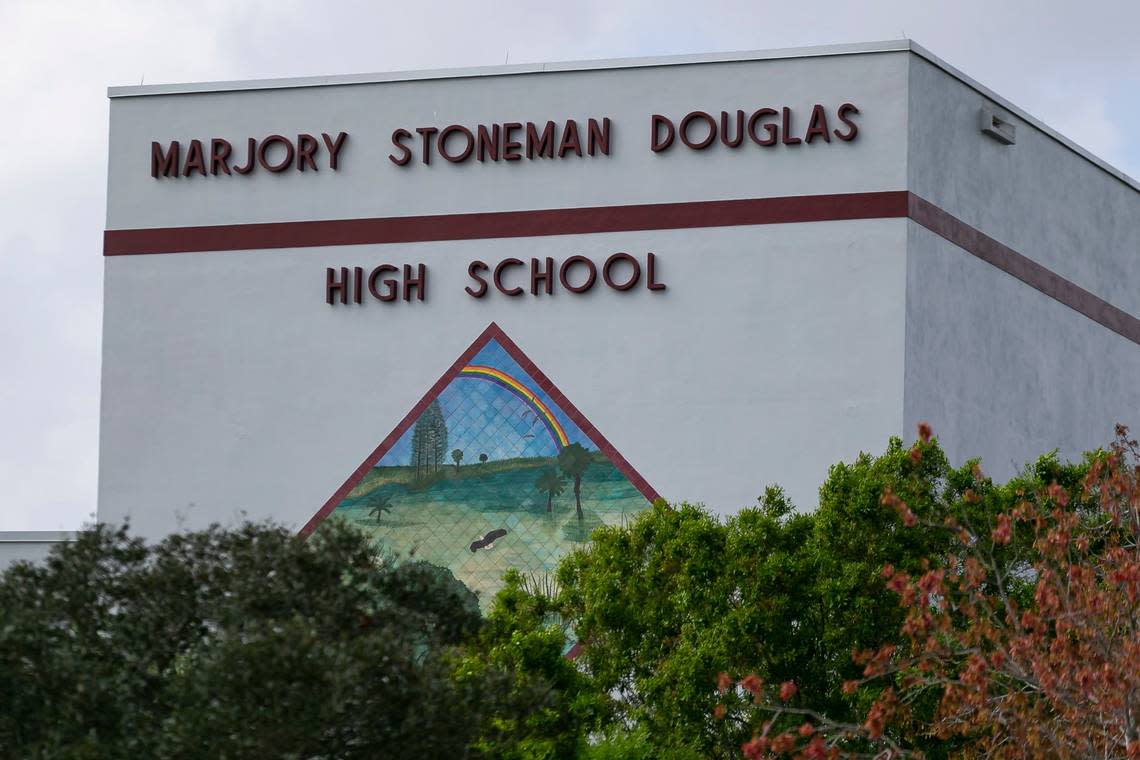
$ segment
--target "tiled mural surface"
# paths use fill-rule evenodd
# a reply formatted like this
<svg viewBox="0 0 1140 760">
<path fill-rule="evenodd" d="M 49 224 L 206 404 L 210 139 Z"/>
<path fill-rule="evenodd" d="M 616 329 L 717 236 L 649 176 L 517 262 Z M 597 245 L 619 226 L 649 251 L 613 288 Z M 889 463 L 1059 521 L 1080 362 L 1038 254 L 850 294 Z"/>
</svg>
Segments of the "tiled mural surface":
<svg viewBox="0 0 1140 760">
<path fill-rule="evenodd" d="M 477 593 L 484 608 L 501 585 L 503 571 L 512 567 L 536 577 L 554 569 L 558 561 L 602 525 L 619 525 L 650 504 L 647 498 L 578 423 L 590 426 L 571 409 L 562 408 L 519 361 L 530 364 L 513 345 L 491 337 L 458 370 L 391 447 L 380 453 L 359 482 L 336 507 L 334 514 L 371 532 L 385 550 L 402 557 L 412 556 L 446 567 Z"/>
</svg>

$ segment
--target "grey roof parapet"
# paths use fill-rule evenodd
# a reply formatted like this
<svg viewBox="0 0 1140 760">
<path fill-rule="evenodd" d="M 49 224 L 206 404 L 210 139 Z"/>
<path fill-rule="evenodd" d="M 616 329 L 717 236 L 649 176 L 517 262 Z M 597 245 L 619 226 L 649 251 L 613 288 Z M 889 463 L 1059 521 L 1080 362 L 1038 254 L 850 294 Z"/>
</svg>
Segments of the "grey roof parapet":
<svg viewBox="0 0 1140 760">
<path fill-rule="evenodd" d="M 108 87 L 109 98 L 161 95 L 334 86 L 543 73 L 642 68 L 710 63 L 737 62 L 832 56 L 913 50 L 915 46 L 908 40 L 721 53 L 694 54 L 500 65 L 322 76 L 294 77 Z"/>
<path fill-rule="evenodd" d="M 81 533 L 74 531 L 0 531 L 0 543 L 51 543 L 75 541 Z"/>
</svg>

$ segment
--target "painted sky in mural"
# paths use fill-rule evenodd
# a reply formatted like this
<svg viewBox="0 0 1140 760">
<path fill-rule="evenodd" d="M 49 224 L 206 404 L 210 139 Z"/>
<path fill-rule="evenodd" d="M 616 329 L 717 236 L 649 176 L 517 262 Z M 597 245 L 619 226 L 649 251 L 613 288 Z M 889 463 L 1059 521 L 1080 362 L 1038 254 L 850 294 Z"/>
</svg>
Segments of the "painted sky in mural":
<svg viewBox="0 0 1140 760">
<path fill-rule="evenodd" d="M 449 447 L 465 451 L 465 455 L 486 453 L 491 460 L 556 455 L 562 446 L 552 428 L 562 431 L 569 442 L 576 442 L 589 449 L 597 448 L 566 414 L 519 365 L 498 342 L 492 338 L 437 397 L 444 414 L 449 421 Z M 411 465 L 412 432 L 410 428 L 376 466 Z M 494 377 L 491 372 L 505 377 L 512 387 Z M 465 418 L 456 421 L 454 416 L 461 408 Z M 550 424 L 544 411 L 548 413 L 555 425 Z M 538 403 L 531 402 L 526 396 L 534 398 Z M 491 450 L 476 452 L 481 447 Z"/>
</svg>

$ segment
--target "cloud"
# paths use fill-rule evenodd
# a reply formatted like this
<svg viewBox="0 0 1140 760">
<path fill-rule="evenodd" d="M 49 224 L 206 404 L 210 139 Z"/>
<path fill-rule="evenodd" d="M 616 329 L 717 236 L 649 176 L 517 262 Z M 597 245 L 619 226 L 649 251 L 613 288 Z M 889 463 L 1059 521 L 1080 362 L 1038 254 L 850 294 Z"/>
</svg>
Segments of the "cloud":
<svg viewBox="0 0 1140 760">
<path fill-rule="evenodd" d="M 1135 176 L 1140 175 L 1140 149 L 1126 141 L 1140 107 L 1140 65 L 1133 36 L 1140 25 L 1140 5 L 1129 1 L 1080 3 L 974 0 L 943 4 L 907 2 L 790 4 L 770 2 L 585 1 L 569 5 L 507 3 L 245 2 L 10 1 L 0 4 L 0 28 L 5 30 L 0 89 L 6 112 L 4 170 L 0 174 L 0 264 L 0 346 L 6 361 L 0 389 L 0 480 L 5 490 L 1 530 L 76 528 L 95 508 L 102 258 L 100 254 L 105 201 L 106 85 L 499 64 L 519 62 L 748 49 L 912 37 L 957 66 Z"/>
<path fill-rule="evenodd" d="M 1124 152 L 1126 141 L 1123 125 L 1110 116 L 1108 99 L 1104 93 L 1070 93 L 1064 97 L 1059 94 L 1051 95 L 1048 99 L 1056 102 L 1050 103 L 1042 98 L 1043 109 L 1055 114 L 1049 125 L 1095 155 L 1123 169 L 1127 161 Z"/>
<path fill-rule="evenodd" d="M 5 273 L 0 280 L 0 342 L 5 360 L 0 393 L 0 482 L 4 488 L 1 530 L 75 529 L 94 513 L 96 495 L 102 276 L 101 237 L 105 205 L 107 117 L 106 82 L 139 81 L 146 60 L 167 76 L 221 76 L 233 63 L 212 45 L 211 13 L 225 10 L 220 3 L 200 14 L 174 8 L 159 11 L 146 4 L 90 4 L 16 3 L 0 6 L 0 27 L 5 29 L 4 73 L 0 78 L 0 97 L 8 106 L 4 141 L 20 149 L 5 151 L 5 169 L 0 175 L 0 257 Z"/>
</svg>

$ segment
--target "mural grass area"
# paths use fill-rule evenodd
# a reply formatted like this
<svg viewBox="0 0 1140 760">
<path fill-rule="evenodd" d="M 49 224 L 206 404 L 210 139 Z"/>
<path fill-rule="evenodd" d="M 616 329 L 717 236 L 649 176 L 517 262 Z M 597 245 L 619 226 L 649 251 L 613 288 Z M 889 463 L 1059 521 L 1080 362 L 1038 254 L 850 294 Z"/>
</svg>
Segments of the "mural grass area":
<svg viewBox="0 0 1140 760">
<path fill-rule="evenodd" d="M 520 364 L 505 346 L 492 337 L 459 370 L 390 449 L 383 452 L 333 512 L 372 534 L 385 552 L 425 560 L 449 569 L 476 593 L 486 609 L 509 567 L 537 577 L 554 569 L 561 557 L 588 541 L 592 531 L 603 525 L 620 525 L 650 503 L 618 467 Z"/>
</svg>

